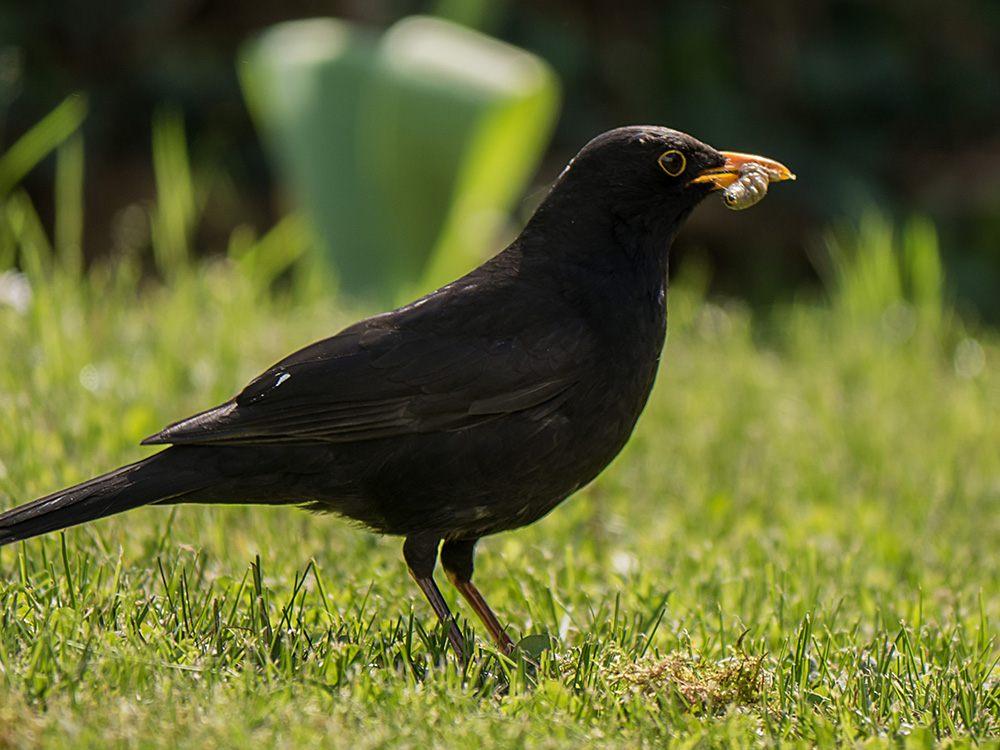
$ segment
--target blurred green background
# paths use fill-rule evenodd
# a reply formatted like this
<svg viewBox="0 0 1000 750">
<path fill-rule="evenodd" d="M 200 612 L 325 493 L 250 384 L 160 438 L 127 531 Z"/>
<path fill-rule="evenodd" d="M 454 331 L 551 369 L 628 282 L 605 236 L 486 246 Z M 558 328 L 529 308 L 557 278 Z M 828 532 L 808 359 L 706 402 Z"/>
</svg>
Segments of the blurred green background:
<svg viewBox="0 0 1000 750">
<path fill-rule="evenodd" d="M 83 253 L 90 261 L 148 242 L 130 208 L 156 198 L 156 178 L 150 133 L 165 104 L 182 114 L 192 168 L 203 186 L 193 244 L 199 253 L 224 252 L 236 228 L 245 224 L 262 235 L 286 213 L 289 203 L 261 146 L 236 75 L 241 45 L 261 28 L 289 19 L 332 16 L 382 29 L 415 12 L 449 16 L 546 59 L 561 79 L 564 103 L 551 143 L 511 226 L 529 214 L 546 185 L 580 146 L 597 133 L 622 124 L 655 123 L 682 129 L 722 149 L 758 152 L 785 161 L 800 177 L 793 189 L 772 190 L 767 210 L 732 216 L 715 200 L 695 214 L 677 245 L 675 266 L 695 257 L 710 267 L 713 289 L 764 305 L 814 286 L 824 263 L 823 230 L 877 208 L 898 219 L 923 214 L 938 226 L 948 276 L 962 313 L 1000 321 L 1000 190 L 1000 4 L 993 0 L 954 0 L 946 5 L 926 0 L 771 0 L 751 3 L 684 0 L 678 2 L 529 0 L 430 3 L 401 0 L 290 0 L 281 4 L 259 0 L 49 0 L 43 3 L 0 2 L 0 151 L 5 150 L 73 92 L 86 92 L 90 109 L 83 127 L 86 152 Z M 22 180 L 46 227 L 56 222 L 52 187 L 56 160 L 51 155 Z"/>
</svg>

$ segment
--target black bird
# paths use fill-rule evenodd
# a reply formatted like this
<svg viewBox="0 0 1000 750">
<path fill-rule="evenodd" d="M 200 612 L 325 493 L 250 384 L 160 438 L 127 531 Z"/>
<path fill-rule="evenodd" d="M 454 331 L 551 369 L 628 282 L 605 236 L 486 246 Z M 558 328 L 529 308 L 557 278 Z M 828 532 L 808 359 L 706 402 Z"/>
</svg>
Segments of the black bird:
<svg viewBox="0 0 1000 750">
<path fill-rule="evenodd" d="M 148 504 L 201 503 L 287 504 L 343 515 L 379 533 L 404 536 L 403 555 L 410 572 L 449 631 L 449 639 L 459 658 L 466 659 L 462 636 L 432 576 L 439 550 L 442 568 L 503 650 L 511 650 L 512 642 L 472 582 L 474 546 L 481 537 L 535 522 L 598 475 L 626 443 L 651 391 L 665 336 L 668 250 L 690 211 L 713 190 L 738 187 L 748 169 L 777 181 L 794 177 L 782 164 L 757 156 L 720 152 L 680 132 L 660 127 L 625 127 L 597 136 L 568 164 L 522 232 L 507 248 L 462 278 L 406 306 L 361 321 L 278 362 L 227 403 L 171 425 L 142 442 L 171 446 L 149 458 L 0 514 L 0 546 Z"/>
</svg>

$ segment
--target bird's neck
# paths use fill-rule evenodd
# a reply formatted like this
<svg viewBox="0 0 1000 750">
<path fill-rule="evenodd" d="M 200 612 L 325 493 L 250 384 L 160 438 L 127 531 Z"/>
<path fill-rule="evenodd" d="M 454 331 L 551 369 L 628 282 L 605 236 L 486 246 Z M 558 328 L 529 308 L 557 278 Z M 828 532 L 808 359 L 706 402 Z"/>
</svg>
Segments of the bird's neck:
<svg viewBox="0 0 1000 750">
<path fill-rule="evenodd" d="M 569 211 L 551 196 L 534 214 L 521 236 L 519 249 L 528 263 L 539 262 L 561 275 L 567 288 L 575 287 L 600 296 L 605 293 L 622 302 L 630 298 L 642 308 L 649 306 L 663 307 L 669 260 L 669 250 L 679 227 L 686 217 L 662 217 L 653 212 L 636 216 L 622 216 L 609 209 L 586 212 Z"/>
<path fill-rule="evenodd" d="M 516 245 L 521 269 L 535 268 L 543 273 L 528 273 L 532 277 L 545 276 L 549 287 L 554 289 L 568 305 L 590 320 L 594 329 L 603 331 L 609 340 L 627 335 L 630 340 L 645 342 L 649 348 L 648 357 L 658 357 L 666 331 L 666 306 L 668 255 L 674 232 L 663 226 L 647 226 L 607 212 L 577 216 L 573 222 L 547 222 L 545 212 L 535 215 Z"/>
</svg>

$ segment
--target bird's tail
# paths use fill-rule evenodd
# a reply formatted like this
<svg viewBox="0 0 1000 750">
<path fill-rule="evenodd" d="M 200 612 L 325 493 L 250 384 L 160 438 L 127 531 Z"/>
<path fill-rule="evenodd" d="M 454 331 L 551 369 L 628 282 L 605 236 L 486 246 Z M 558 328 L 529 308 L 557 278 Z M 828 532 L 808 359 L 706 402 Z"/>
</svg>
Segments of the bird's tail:
<svg viewBox="0 0 1000 750">
<path fill-rule="evenodd" d="M 201 489 L 204 479 L 195 472 L 186 471 L 175 459 L 176 448 L 170 448 L 139 462 L 129 465 L 0 514 L 0 546 L 111 515 L 152 503 L 182 501 L 184 497 Z"/>
</svg>

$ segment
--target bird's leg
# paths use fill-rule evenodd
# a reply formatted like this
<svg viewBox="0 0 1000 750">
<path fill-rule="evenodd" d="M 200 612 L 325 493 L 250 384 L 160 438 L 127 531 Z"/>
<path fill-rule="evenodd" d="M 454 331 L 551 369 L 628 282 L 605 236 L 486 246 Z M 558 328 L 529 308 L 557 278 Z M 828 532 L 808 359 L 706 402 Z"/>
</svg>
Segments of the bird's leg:
<svg viewBox="0 0 1000 750">
<path fill-rule="evenodd" d="M 403 556 L 411 575 L 426 597 L 441 622 L 448 626 L 448 641 L 462 664 L 466 664 L 468 660 L 465 650 L 463 636 L 449 608 L 433 578 L 433 572 L 437 557 L 441 537 L 422 534 L 406 537 L 403 546 Z"/>
<path fill-rule="evenodd" d="M 477 540 L 446 540 L 442 546 L 440 554 L 442 566 L 450 581 L 469 604 L 486 627 L 499 649 L 507 655 L 514 649 L 514 643 L 508 636 L 494 614 L 472 582 L 474 549 Z"/>
</svg>

